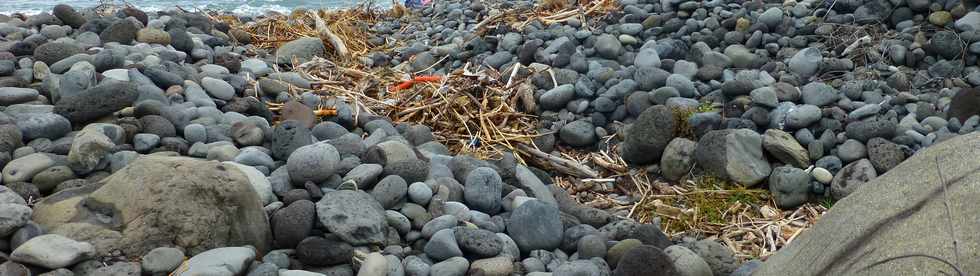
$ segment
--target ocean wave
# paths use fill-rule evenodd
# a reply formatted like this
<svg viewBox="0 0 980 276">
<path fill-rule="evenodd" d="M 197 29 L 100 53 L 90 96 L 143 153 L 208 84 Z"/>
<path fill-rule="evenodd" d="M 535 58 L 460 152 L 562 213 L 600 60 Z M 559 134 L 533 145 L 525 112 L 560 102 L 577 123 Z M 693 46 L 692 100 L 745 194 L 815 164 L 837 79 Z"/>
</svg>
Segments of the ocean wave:
<svg viewBox="0 0 980 276">
<path fill-rule="evenodd" d="M 273 11 L 287 14 L 291 12 L 292 8 L 290 8 L 275 4 L 264 4 L 260 6 L 251 6 L 247 4 L 243 4 L 230 10 L 234 13 L 241 15 L 259 15 L 263 14 L 268 11 Z"/>
<path fill-rule="evenodd" d="M 263 14 L 267 11 L 273 11 L 287 13 L 296 8 L 311 8 L 334 9 L 356 6 L 365 0 L 226 0 L 125 0 L 125 1 L 147 12 L 152 12 L 173 10 L 177 6 L 189 10 L 212 10 L 229 11 L 245 15 L 256 15 Z M 46 12 L 50 13 L 54 6 L 62 3 L 70 5 L 78 9 L 90 8 L 99 4 L 99 0 L 0 0 L 6 7 L 1 13 L 20 13 L 31 15 Z M 390 0 L 374 0 L 376 6 L 385 7 L 392 5 Z M 123 0 L 114 0 L 120 4 Z"/>
</svg>

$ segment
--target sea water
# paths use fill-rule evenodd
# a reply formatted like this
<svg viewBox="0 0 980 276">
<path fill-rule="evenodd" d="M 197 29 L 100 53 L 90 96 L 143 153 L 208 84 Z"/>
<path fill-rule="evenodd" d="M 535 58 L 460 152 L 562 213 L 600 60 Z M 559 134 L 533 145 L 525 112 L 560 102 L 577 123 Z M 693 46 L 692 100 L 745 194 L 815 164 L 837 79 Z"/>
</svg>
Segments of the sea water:
<svg viewBox="0 0 980 276">
<path fill-rule="evenodd" d="M 350 7 L 363 3 L 368 0 L 124 0 L 106 0 L 111 3 L 120 4 L 127 3 L 148 12 L 174 9 L 178 6 L 186 10 L 193 11 L 200 9 L 229 11 L 240 14 L 254 15 L 263 13 L 267 11 L 274 11 L 287 13 L 297 8 L 323 8 L 328 9 Z M 18 12 L 29 14 L 35 14 L 41 12 L 50 12 L 55 5 L 62 4 L 67 4 L 79 9 L 97 6 L 104 1 L 96 0 L 0 0 L 0 13 L 8 14 Z M 374 0 L 373 4 L 377 6 L 386 7 L 391 5 L 391 0 Z"/>
</svg>

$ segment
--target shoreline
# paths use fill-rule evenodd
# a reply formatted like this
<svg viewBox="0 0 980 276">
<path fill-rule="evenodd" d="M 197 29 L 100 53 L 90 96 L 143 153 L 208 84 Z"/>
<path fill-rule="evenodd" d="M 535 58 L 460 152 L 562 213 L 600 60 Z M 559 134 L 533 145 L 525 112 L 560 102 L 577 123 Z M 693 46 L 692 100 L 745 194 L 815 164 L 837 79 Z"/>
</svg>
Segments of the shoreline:
<svg viewBox="0 0 980 276">
<path fill-rule="evenodd" d="M 227 6 L 234 3 L 219 3 L 221 4 L 207 3 L 194 5 L 194 3 L 178 4 L 182 8 L 193 11 L 201 10 L 235 14 L 242 16 L 255 16 L 273 12 L 287 14 L 296 9 L 317 9 L 338 10 L 347 9 L 359 5 L 362 1 L 350 1 L 340 0 L 335 3 L 312 3 L 300 4 L 303 6 L 283 6 L 280 2 L 258 3 L 261 5 L 256 6 L 251 3 L 240 3 L 239 5 Z M 15 4 L 2 14 L 11 15 L 19 13 L 27 16 L 31 16 L 44 12 L 50 13 L 52 7 L 60 3 L 50 3 L 40 7 L 36 4 Z M 171 3 L 162 3 L 156 4 L 150 3 L 134 4 L 134 6 L 145 12 L 166 12 L 176 10 L 175 4 Z M 96 2 L 89 5 L 75 5 L 74 7 L 80 11 L 93 9 L 101 4 Z M 390 8 L 391 3 L 386 1 L 381 1 L 384 7 Z M 125 3 L 114 4 L 120 6 L 125 6 Z"/>
<path fill-rule="evenodd" d="M 525 275 L 636 275 L 652 271 L 665 275 L 746 275 L 757 269 L 769 274 L 796 267 L 777 250 L 823 250 L 791 242 L 797 239 L 815 240 L 809 229 L 837 238 L 820 217 L 841 199 L 846 215 L 865 211 L 852 202 L 875 199 L 869 192 L 896 169 L 938 143 L 979 131 L 980 115 L 973 86 L 980 85 L 980 13 L 955 4 L 910 0 L 888 13 L 876 12 L 891 2 L 846 2 L 834 7 L 796 3 L 604 0 L 574 10 L 564 1 L 453 1 L 412 9 L 293 11 L 261 18 L 239 14 L 174 11 L 149 12 L 129 7 L 93 12 L 62 5 L 45 14 L 0 19 L 0 207 L 0 255 L 0 271 L 140 271 L 161 274 L 229 273 L 237 275 Z M 68 248 L 54 258 L 39 258 L 57 248 Z M 849 270 L 831 263 L 825 269 Z"/>
</svg>

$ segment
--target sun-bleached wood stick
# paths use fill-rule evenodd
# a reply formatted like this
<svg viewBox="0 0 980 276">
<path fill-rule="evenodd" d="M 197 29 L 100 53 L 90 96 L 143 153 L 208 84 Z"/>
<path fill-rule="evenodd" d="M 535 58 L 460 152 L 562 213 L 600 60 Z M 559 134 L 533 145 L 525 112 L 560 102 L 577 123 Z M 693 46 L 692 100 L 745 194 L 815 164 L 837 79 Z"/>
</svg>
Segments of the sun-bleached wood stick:
<svg viewBox="0 0 980 276">
<path fill-rule="evenodd" d="M 340 56 L 348 57 L 349 51 L 346 45 L 341 38 L 336 35 L 329 29 L 327 25 L 321 17 L 314 11 L 306 11 L 315 21 L 316 29 L 320 38 L 329 41 L 334 48 Z"/>
</svg>

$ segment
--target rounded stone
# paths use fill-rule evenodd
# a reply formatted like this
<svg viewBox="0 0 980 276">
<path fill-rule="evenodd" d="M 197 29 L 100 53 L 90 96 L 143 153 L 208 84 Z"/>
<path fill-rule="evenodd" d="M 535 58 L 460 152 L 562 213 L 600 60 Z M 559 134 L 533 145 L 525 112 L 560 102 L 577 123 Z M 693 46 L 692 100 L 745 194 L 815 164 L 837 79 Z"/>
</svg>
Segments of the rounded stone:
<svg viewBox="0 0 980 276">
<path fill-rule="evenodd" d="M 159 29 L 149 28 L 143 28 L 138 31 L 136 38 L 137 41 L 152 44 L 168 45 L 171 43 L 171 39 L 170 34 L 165 31 Z"/>
<path fill-rule="evenodd" d="M 322 142 L 297 148 L 295 152 L 288 157 L 286 164 L 290 178 L 293 183 L 303 183 L 310 181 L 317 183 L 325 181 L 334 174 L 337 166 L 340 161 L 340 155 L 332 145 Z"/>
<path fill-rule="evenodd" d="M 313 236 L 305 239 L 298 244 L 296 248 L 296 258 L 303 264 L 311 266 L 329 266 L 341 264 L 349 262 L 353 256 L 353 247 L 347 243 L 333 239 L 324 238 L 322 237 Z"/>
</svg>

